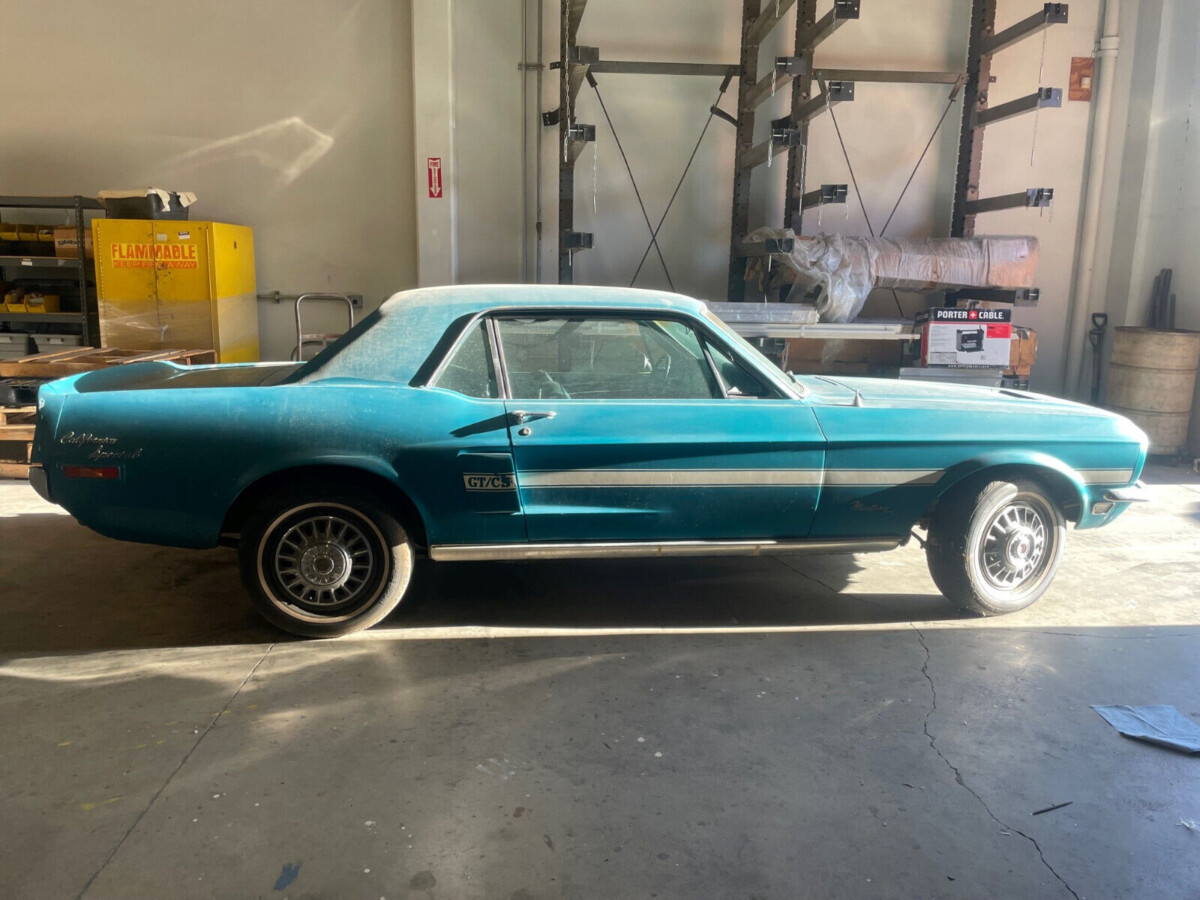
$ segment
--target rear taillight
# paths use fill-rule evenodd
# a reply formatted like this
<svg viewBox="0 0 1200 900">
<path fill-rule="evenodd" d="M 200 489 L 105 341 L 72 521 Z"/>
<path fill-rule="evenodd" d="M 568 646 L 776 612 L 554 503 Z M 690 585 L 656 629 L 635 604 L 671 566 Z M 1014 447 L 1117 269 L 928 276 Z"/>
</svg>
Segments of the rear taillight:
<svg viewBox="0 0 1200 900">
<path fill-rule="evenodd" d="M 120 478 L 120 468 L 115 466 L 104 466 L 100 467 L 69 465 L 62 468 L 63 475 L 68 478 L 95 479 L 109 480 Z"/>
</svg>

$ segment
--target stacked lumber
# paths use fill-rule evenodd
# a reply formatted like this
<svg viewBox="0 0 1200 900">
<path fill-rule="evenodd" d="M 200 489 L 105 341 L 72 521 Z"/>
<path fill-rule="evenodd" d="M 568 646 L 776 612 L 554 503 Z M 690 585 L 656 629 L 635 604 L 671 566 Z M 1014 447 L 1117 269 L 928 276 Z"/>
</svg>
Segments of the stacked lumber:
<svg viewBox="0 0 1200 900">
<path fill-rule="evenodd" d="M 20 456 L 20 458 L 0 458 L 0 478 L 27 478 L 35 426 L 36 408 L 30 407 L 0 409 L 0 448 L 13 447 L 17 449 L 5 451 L 0 449 L 0 457 Z"/>
<path fill-rule="evenodd" d="M 165 350 L 149 351 L 118 349 L 98 349 L 87 347 L 0 361 L 0 377 L 36 378 L 53 379 L 119 365 L 151 361 L 172 361 L 187 365 L 211 363 L 215 360 L 215 350 Z"/>
<path fill-rule="evenodd" d="M 0 361 L 0 378 L 14 378 L 23 380 L 50 380 L 120 365 L 151 361 L 170 361 L 188 365 L 212 363 L 215 358 L 214 350 L 170 350 L 148 351 L 113 349 L 97 349 L 89 347 Z M 0 478 L 27 478 L 35 429 L 36 409 L 32 406 L 0 408 Z"/>
</svg>

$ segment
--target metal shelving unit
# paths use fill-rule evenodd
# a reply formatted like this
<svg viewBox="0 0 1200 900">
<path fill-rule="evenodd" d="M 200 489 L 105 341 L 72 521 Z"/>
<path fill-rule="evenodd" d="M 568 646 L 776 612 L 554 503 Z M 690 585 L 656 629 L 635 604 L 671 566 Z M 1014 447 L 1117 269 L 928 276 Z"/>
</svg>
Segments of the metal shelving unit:
<svg viewBox="0 0 1200 900">
<path fill-rule="evenodd" d="M 83 345 L 94 345 L 99 335 L 95 291 L 89 291 L 89 272 L 94 272 L 94 267 L 87 265 L 85 211 L 104 211 L 104 206 L 97 199 L 80 196 L 0 196 L 0 210 L 19 209 L 57 210 L 73 212 L 79 256 L 75 258 L 61 258 L 53 256 L 10 254 L 0 255 L 0 275 L 6 282 L 18 277 L 41 281 L 69 281 L 74 283 L 78 291 L 80 311 L 40 314 L 0 312 L 0 322 L 79 325 Z"/>
<path fill-rule="evenodd" d="M 741 48 L 738 65 L 643 62 L 602 60 L 599 48 L 580 45 L 576 39 L 588 0 L 560 0 L 560 107 L 543 115 L 543 123 L 559 129 L 559 283 L 573 283 L 573 253 L 593 247 L 594 235 L 574 231 L 574 165 L 586 145 L 595 139 L 595 126 L 576 122 L 575 101 L 583 82 L 598 73 L 738 78 L 737 113 L 734 117 L 714 107 L 711 112 L 736 127 L 728 299 L 733 302 L 745 300 L 747 259 L 787 249 L 774 242 L 749 243 L 751 173 L 778 155 L 788 155 L 784 225 L 801 234 L 804 210 L 847 201 L 847 184 L 824 184 L 806 191 L 806 163 L 810 121 L 839 103 L 853 102 L 858 84 L 945 84 L 962 93 L 963 104 L 951 236 L 972 237 L 976 215 L 1003 209 L 1045 207 L 1052 201 L 1053 188 L 1039 187 L 992 198 L 978 197 L 984 129 L 997 121 L 1061 104 L 1061 89 L 1040 87 L 1034 94 L 989 107 L 992 55 L 1055 24 L 1068 22 L 1068 3 L 1045 3 L 1041 11 L 996 34 L 997 0 L 973 0 L 966 70 L 953 72 L 820 68 L 812 61 L 819 46 L 845 24 L 860 17 L 861 0 L 835 0 L 826 15 L 817 18 L 818 0 L 742 0 Z M 798 6 L 792 56 L 776 57 L 765 73 L 760 73 L 760 47 L 793 6 Z M 780 89 L 791 85 L 790 113 L 772 121 L 769 138 L 754 145 L 756 109 Z M 1000 291 L 951 291 L 946 302 L 981 299 L 1025 305 L 1036 303 L 1037 290 Z"/>
</svg>

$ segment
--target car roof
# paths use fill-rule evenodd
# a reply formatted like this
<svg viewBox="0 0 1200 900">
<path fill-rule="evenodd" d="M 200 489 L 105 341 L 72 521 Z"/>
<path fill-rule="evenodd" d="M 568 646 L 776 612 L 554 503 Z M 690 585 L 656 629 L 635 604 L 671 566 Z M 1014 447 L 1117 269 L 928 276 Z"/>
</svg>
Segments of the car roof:
<svg viewBox="0 0 1200 900">
<path fill-rule="evenodd" d="M 613 287 L 511 284 L 507 285 L 461 285 L 415 289 L 395 294 L 300 369 L 293 380 L 298 381 L 344 378 L 409 383 L 439 350 L 439 345 L 452 325 L 489 311 L 545 309 L 552 317 L 563 309 L 651 311 L 674 312 L 703 317 L 707 305 L 700 301 L 668 292 Z"/>
<path fill-rule="evenodd" d="M 456 285 L 422 288 L 396 293 L 382 304 L 379 311 L 385 316 L 416 306 L 435 306 L 454 311 L 455 316 L 497 308 L 590 307 L 601 309 L 641 308 L 683 311 L 701 315 L 707 306 L 701 301 L 678 294 L 661 291 L 614 287 L 574 285 L 516 284 L 491 285 Z"/>
</svg>

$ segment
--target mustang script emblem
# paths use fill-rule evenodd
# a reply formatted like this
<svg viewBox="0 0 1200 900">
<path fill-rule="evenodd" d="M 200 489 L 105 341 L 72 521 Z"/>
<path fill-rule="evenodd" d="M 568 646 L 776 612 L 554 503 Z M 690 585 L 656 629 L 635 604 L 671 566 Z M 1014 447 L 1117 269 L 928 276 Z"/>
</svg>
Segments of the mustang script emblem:
<svg viewBox="0 0 1200 900">
<path fill-rule="evenodd" d="M 466 491 L 508 491 L 515 490 L 516 486 L 514 473 L 468 473 L 463 476 Z"/>
</svg>

